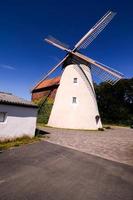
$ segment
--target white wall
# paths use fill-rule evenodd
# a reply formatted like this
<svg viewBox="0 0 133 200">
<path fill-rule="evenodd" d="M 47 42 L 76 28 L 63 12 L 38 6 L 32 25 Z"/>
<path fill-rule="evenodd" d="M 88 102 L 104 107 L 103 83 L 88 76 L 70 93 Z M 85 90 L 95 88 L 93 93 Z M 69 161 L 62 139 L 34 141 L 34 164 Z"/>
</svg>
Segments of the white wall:
<svg viewBox="0 0 133 200">
<path fill-rule="evenodd" d="M 82 64 L 80 65 L 73 64 L 67 66 L 64 71 L 61 78 L 60 85 L 57 91 L 54 104 L 51 113 L 48 124 L 50 126 L 62 128 L 83 129 L 97 130 L 97 129 L 102 127 L 101 120 L 99 120 L 98 124 L 96 121 L 96 116 L 100 114 L 99 113 L 95 96 L 95 93 L 92 81 L 92 79 L 89 67 Z M 77 104 L 73 104 L 72 101 L 72 97 L 77 97 Z M 78 78 L 78 83 L 73 83 L 73 78 Z"/>
<path fill-rule="evenodd" d="M 0 122 L 0 140 L 11 139 L 24 136 L 26 135 L 30 137 L 33 137 L 35 134 L 36 123 L 37 109 L 35 108 L 29 107 L 25 107 L 10 105 L 4 105 L 0 104 L 0 112 L 7 112 L 7 116 L 5 122 Z"/>
</svg>

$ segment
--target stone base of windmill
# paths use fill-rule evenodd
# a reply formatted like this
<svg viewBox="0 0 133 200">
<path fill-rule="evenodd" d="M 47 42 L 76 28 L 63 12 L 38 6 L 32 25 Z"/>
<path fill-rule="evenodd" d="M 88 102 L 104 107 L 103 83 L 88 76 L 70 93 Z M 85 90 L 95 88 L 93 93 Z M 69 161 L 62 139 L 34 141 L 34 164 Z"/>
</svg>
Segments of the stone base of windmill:
<svg viewBox="0 0 133 200">
<path fill-rule="evenodd" d="M 69 64 L 65 69 L 63 73 L 61 78 L 60 85 L 57 91 L 54 103 L 48 123 L 48 126 L 60 128 L 73 129 L 97 130 L 102 127 L 102 126 L 97 105 L 95 93 L 92 80 L 90 67 L 87 66 L 83 64 Z"/>
</svg>

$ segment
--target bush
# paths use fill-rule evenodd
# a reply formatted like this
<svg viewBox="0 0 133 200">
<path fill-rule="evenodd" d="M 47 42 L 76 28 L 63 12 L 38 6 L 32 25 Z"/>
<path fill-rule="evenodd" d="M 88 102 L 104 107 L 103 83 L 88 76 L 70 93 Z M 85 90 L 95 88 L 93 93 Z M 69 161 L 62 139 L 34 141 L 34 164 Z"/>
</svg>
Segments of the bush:
<svg viewBox="0 0 133 200">
<path fill-rule="evenodd" d="M 38 123 L 42 123 L 47 124 L 48 122 L 49 117 L 52 109 L 53 103 L 48 103 L 44 104 L 41 108 L 38 113 L 37 122 Z"/>
<path fill-rule="evenodd" d="M 104 131 L 104 128 L 98 128 L 98 131 Z"/>
</svg>

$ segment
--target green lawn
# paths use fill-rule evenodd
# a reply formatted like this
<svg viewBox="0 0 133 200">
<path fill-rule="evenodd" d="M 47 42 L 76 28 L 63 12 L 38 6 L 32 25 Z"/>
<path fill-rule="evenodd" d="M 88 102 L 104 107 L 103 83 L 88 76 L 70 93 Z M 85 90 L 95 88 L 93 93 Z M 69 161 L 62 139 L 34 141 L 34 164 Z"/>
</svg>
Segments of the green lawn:
<svg viewBox="0 0 133 200">
<path fill-rule="evenodd" d="M 14 139 L 16 140 L 10 140 L 12 141 L 9 140 L 1 142 L 0 143 L 0 150 L 4 150 L 12 147 L 15 147 L 25 144 L 33 143 L 34 142 L 42 140 L 41 139 L 41 137 L 40 136 L 36 136 L 32 138 L 31 138 L 27 136 L 23 136 L 25 137 Z"/>
</svg>

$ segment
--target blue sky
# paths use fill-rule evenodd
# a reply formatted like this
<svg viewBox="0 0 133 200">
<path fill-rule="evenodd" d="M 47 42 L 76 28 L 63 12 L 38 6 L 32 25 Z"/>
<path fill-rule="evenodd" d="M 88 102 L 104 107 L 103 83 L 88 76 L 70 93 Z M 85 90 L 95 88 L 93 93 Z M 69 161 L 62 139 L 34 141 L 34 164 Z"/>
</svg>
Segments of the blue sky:
<svg viewBox="0 0 133 200">
<path fill-rule="evenodd" d="M 64 52 L 44 42 L 43 39 L 48 35 L 52 35 L 61 41 L 68 44 L 72 47 L 109 9 L 117 12 L 117 14 L 107 27 L 102 32 L 92 43 L 86 50 L 82 51 L 84 54 L 94 59 L 118 70 L 125 74 L 129 78 L 133 77 L 133 1 L 129 0 L 123 1 L 117 0 L 95 0 L 91 1 L 87 0 L 72 0 L 74 1 L 66 0 L 13 0 L 1 0 L 0 3 L 0 91 L 4 91 L 11 92 L 19 96 L 30 100 L 30 90 L 35 84 L 39 80 L 46 74 L 48 70 L 58 63 L 64 56 Z"/>
</svg>

